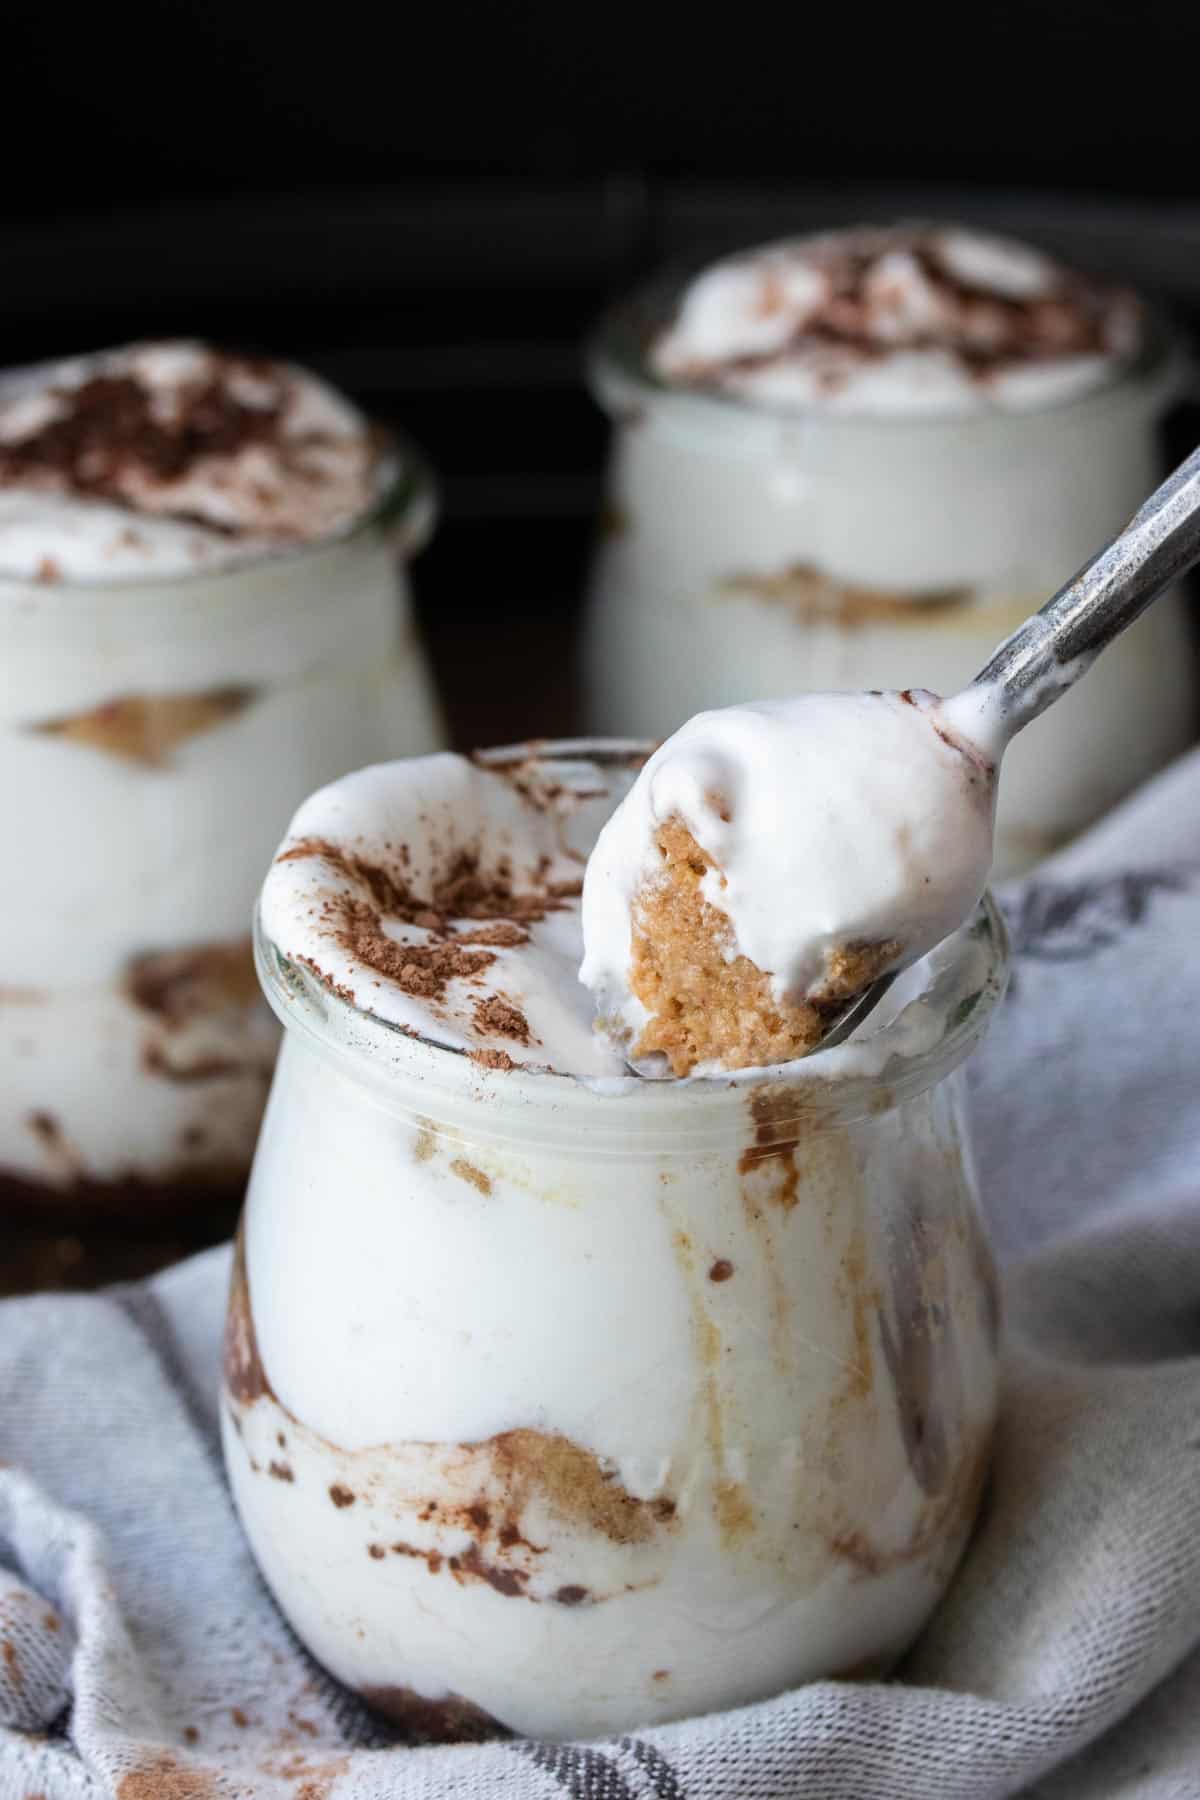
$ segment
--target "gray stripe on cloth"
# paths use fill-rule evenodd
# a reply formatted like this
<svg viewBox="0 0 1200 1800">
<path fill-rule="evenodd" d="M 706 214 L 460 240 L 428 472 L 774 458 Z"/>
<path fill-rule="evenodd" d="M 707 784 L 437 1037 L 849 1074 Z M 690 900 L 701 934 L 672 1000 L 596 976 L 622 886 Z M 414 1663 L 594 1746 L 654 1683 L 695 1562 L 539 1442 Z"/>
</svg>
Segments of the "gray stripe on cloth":
<svg viewBox="0 0 1200 1800">
<path fill-rule="evenodd" d="M 562 1792 L 574 1800 L 638 1800 L 614 1761 L 601 1751 L 574 1744 L 556 1744 L 526 1739 L 511 1746 L 514 1752 L 528 1758 L 537 1767 L 556 1779 Z"/>
<path fill-rule="evenodd" d="M 686 1800 L 686 1792 L 674 1767 L 654 1746 L 640 1738 L 625 1736 L 620 1740 L 622 1748 L 630 1754 L 647 1774 L 657 1800 Z"/>
<path fill-rule="evenodd" d="M 152 1350 L 169 1386 L 177 1396 L 192 1427 L 211 1458 L 223 1469 L 223 1460 L 218 1433 L 212 1422 L 210 1412 L 197 1390 L 181 1352 L 166 1309 L 150 1286 L 129 1284 L 110 1289 L 107 1296 L 138 1329 Z"/>
</svg>

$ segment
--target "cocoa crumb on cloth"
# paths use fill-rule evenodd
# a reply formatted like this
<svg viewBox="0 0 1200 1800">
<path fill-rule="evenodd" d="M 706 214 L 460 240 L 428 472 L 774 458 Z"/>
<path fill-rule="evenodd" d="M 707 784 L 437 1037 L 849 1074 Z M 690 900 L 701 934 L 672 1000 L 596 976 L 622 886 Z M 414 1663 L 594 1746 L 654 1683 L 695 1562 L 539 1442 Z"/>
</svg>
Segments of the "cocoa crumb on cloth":
<svg viewBox="0 0 1200 1800">
<path fill-rule="evenodd" d="M 190 1767 L 163 1750 L 127 1773 L 119 1780 L 116 1790 L 117 1800 L 220 1800 L 220 1791 L 215 1777 L 203 1769 Z"/>
</svg>

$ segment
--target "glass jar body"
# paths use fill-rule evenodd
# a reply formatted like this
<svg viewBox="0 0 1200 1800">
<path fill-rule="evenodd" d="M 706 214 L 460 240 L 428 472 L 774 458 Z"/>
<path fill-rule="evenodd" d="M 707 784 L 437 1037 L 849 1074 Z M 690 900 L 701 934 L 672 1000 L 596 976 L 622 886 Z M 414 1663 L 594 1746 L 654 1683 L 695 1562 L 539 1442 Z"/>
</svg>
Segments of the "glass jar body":
<svg viewBox="0 0 1200 1800">
<path fill-rule="evenodd" d="M 595 366 L 596 391 L 615 419 L 604 529 L 592 567 L 586 647 L 589 729 L 663 736 L 701 708 L 813 689 L 925 687 L 946 694 L 968 682 L 993 649 L 1124 523 L 1162 474 L 1155 427 L 1176 380 L 1170 370 L 1132 376 L 1083 401 L 1037 412 L 949 420 L 781 419 L 736 404 L 636 385 L 601 353 Z M 1114 646 L 1087 679 L 1013 745 L 1006 758 L 997 829 L 997 872 L 1013 874 L 1064 842 L 1189 743 L 1196 723 L 1193 653 L 1182 599 L 1168 595 Z"/>
<path fill-rule="evenodd" d="M 436 745 L 440 732 L 432 691 L 412 626 L 407 572 L 397 564 L 394 522 L 379 518 L 296 553 L 183 577 L 81 586 L 0 581 L 0 833 L 15 852 L 0 907 L 0 1194 L 8 1212 L 148 1215 L 235 1201 L 245 1183 L 277 1043 L 277 1030 L 257 991 L 250 948 L 250 915 L 261 871 L 290 813 L 305 794 L 351 765 Z"/>
<path fill-rule="evenodd" d="M 551 1738 L 592 1735 L 754 1700 L 804 1680 L 886 1667 L 914 1637 L 949 1580 L 972 1523 L 986 1467 L 996 1397 L 996 1288 L 973 1192 L 957 1072 L 901 1099 L 880 1080 L 876 1107 L 839 1119 L 836 1101 L 797 1114 L 794 1092 L 772 1084 L 746 1089 L 740 1130 L 714 1141 L 703 1091 L 691 1102 L 695 1129 L 649 1147 L 621 1121 L 639 1098 L 587 1093 L 561 1077 L 545 1110 L 524 1091 L 510 1103 L 505 1075 L 469 1070 L 470 1096 L 449 1115 L 417 1081 L 398 1105 L 300 1031 L 287 1032 L 252 1176 L 230 1303 L 222 1419 L 233 1495 L 262 1571 L 293 1626 L 320 1661 L 373 1704 L 431 1736 L 463 1737 L 499 1728 Z"/>
</svg>

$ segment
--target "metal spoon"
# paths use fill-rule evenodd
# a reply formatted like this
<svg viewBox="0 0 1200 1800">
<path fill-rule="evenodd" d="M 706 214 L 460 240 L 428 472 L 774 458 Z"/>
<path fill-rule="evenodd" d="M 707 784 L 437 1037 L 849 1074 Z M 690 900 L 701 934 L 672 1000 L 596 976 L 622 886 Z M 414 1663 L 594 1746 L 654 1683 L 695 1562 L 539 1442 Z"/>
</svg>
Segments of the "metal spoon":
<svg viewBox="0 0 1200 1800">
<path fill-rule="evenodd" d="M 991 756 L 997 766 L 1010 739 L 1076 684 L 1101 652 L 1178 578 L 1200 561 L 1200 447 L 1191 454 L 1146 501 L 1126 527 L 1049 600 L 1000 645 L 969 686 L 945 704 L 958 725 Z M 876 1007 L 896 977 L 889 973 L 874 983 L 838 1017 L 820 1043 L 822 1050 L 844 1042 Z"/>
</svg>

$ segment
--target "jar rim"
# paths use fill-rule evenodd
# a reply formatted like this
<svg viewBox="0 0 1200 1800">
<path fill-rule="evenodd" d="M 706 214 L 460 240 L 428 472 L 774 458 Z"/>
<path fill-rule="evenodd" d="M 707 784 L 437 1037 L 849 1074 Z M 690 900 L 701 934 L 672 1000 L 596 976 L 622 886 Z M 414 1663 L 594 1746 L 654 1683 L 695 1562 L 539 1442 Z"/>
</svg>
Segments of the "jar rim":
<svg viewBox="0 0 1200 1800">
<path fill-rule="evenodd" d="M 709 257 L 667 268 L 608 308 L 598 319 L 585 345 L 586 373 L 595 400 L 617 422 L 651 405 L 674 413 L 679 422 L 712 429 L 791 428 L 835 432 L 964 430 L 996 433 L 1042 419 L 1084 416 L 1139 387 L 1154 404 L 1165 404 L 1183 389 L 1189 364 L 1185 336 L 1163 308 L 1140 295 L 1146 327 L 1142 345 L 1134 358 L 1115 362 L 1111 373 L 1088 390 L 1030 407 L 908 413 L 837 413 L 814 407 L 778 407 L 725 390 L 688 388 L 657 375 L 648 363 L 650 338 L 668 322 L 689 282 L 712 263 Z"/>
<path fill-rule="evenodd" d="M 599 1079 L 526 1063 L 492 1070 L 462 1046 L 442 1043 L 361 1009 L 276 945 L 263 927 L 261 897 L 254 919 L 255 960 L 263 992 L 283 1024 L 350 1078 L 360 1080 L 384 1109 L 500 1142 L 586 1143 L 588 1154 L 626 1154 L 630 1149 L 691 1154 L 744 1138 L 748 1105 L 759 1122 L 759 1141 L 878 1114 L 927 1090 L 959 1066 L 981 1036 L 1007 984 L 1008 941 L 1002 913 L 987 892 L 966 924 L 901 976 L 877 1014 L 847 1043 L 796 1062 L 711 1076 L 651 1081 L 633 1074 Z M 654 746 L 638 740 L 579 739 L 530 742 L 476 753 L 484 764 L 527 757 L 545 765 L 590 760 L 600 768 L 643 758 Z"/>
<path fill-rule="evenodd" d="M 285 571 L 306 559 L 382 529 L 396 534 L 406 558 L 416 554 L 428 539 L 436 518 L 438 497 L 436 481 L 427 458 L 410 438 L 393 428 L 379 429 L 382 448 L 375 474 L 376 490 L 365 507 L 336 528 L 313 540 L 257 550 L 244 558 L 169 571 L 126 571 L 94 576 L 64 578 L 38 584 L 37 593 L 68 603 L 75 597 L 107 593 L 162 593 L 166 595 L 268 567 Z M 7 569 L 0 559 L 0 585 L 28 587 L 33 581 L 27 572 Z"/>
</svg>

